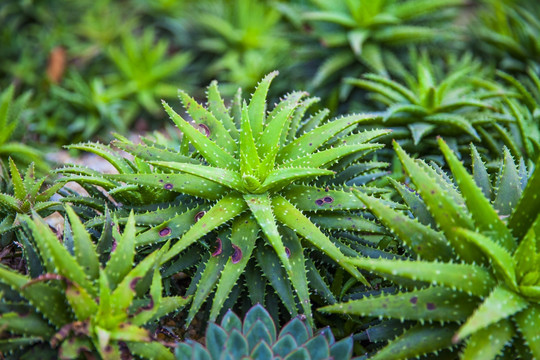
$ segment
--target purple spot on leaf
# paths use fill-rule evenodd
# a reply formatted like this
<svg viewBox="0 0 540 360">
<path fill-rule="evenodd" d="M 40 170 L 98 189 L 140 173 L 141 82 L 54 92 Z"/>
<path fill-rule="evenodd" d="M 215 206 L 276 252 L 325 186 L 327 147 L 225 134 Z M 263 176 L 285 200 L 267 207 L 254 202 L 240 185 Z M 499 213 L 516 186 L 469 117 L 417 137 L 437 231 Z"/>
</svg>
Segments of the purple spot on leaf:
<svg viewBox="0 0 540 360">
<path fill-rule="evenodd" d="M 241 261 L 243 255 L 241 249 L 237 246 L 233 244 L 232 245 L 234 251 L 231 257 L 232 263 L 235 264 Z"/>
<path fill-rule="evenodd" d="M 197 125 L 200 131 L 208 137 L 209 135 L 210 137 L 210 130 L 207 125 L 203 124 L 199 124 Z"/>
<path fill-rule="evenodd" d="M 130 287 L 134 292 L 135 290 L 135 288 L 137 284 L 142 278 L 143 277 L 136 277 L 132 279 L 130 283 Z"/>
<path fill-rule="evenodd" d="M 205 211 L 201 211 L 197 213 L 194 218 L 195 222 L 199 221 L 206 213 Z"/>
<path fill-rule="evenodd" d="M 321 206 L 324 204 L 324 200 L 322 199 L 318 199 L 314 202 L 318 205 Z"/>
<path fill-rule="evenodd" d="M 154 301 L 152 296 L 150 294 L 150 302 L 146 305 L 142 307 L 141 306 L 141 310 L 149 310 L 153 309 L 154 305 Z"/>
<path fill-rule="evenodd" d="M 426 306 L 427 309 L 430 310 L 434 310 L 436 309 L 436 305 L 433 303 L 427 303 Z"/>
<path fill-rule="evenodd" d="M 213 257 L 220 255 L 222 252 L 222 240 L 219 238 L 216 239 L 217 246 L 216 250 L 211 254 Z"/>
<path fill-rule="evenodd" d="M 330 196 L 327 196 L 323 198 L 323 201 L 326 203 L 332 203 L 334 200 L 334 198 Z"/>
<path fill-rule="evenodd" d="M 290 249 L 286 247 L 285 248 L 285 252 L 287 256 L 287 258 L 289 258 L 291 254 Z"/>
<path fill-rule="evenodd" d="M 416 303 L 417 305 L 418 298 L 415 296 L 413 296 L 410 300 L 411 303 L 415 305 Z"/>
<path fill-rule="evenodd" d="M 173 188 L 173 184 L 169 183 L 167 183 L 164 185 L 164 189 L 171 190 Z"/>
<path fill-rule="evenodd" d="M 162 237 L 166 236 L 170 234 L 171 234 L 171 229 L 168 227 L 166 227 L 164 228 L 159 231 L 159 235 Z"/>
</svg>

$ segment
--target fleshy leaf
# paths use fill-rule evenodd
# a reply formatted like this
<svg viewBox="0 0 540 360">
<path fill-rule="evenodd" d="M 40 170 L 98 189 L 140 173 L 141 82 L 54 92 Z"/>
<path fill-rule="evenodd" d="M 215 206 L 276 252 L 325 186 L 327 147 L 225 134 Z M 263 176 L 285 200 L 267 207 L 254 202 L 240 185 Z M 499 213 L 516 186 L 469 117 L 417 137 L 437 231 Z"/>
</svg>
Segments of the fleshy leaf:
<svg viewBox="0 0 540 360">
<path fill-rule="evenodd" d="M 366 270 L 373 271 L 384 275 L 385 274 L 402 277 L 417 281 L 423 281 L 453 289 L 466 292 L 480 297 L 487 296 L 496 283 L 489 271 L 482 267 L 476 265 L 415 261 L 399 261 L 387 259 L 377 259 L 358 258 L 354 259 L 350 259 L 349 262 Z"/>
<path fill-rule="evenodd" d="M 453 342 L 456 343 L 468 336 L 490 325 L 507 318 L 519 312 L 528 306 L 528 302 L 519 295 L 509 290 L 503 286 L 497 286 L 492 292 L 460 328 L 453 338 Z"/>
</svg>

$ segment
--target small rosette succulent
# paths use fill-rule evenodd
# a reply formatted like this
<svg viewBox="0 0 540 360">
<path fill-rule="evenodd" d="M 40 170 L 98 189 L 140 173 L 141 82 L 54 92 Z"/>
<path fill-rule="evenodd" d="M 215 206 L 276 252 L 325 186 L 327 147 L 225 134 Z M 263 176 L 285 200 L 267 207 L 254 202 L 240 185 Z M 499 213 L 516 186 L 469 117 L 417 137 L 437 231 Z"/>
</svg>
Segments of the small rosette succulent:
<svg viewBox="0 0 540 360">
<path fill-rule="evenodd" d="M 0 351 L 11 360 L 34 356 L 44 359 L 78 359 L 85 355 L 92 356 L 98 355 L 103 359 L 119 359 L 121 355 L 135 354 L 145 359 L 174 359 L 172 352 L 153 337 L 150 331 L 143 327 L 165 315 L 180 308 L 188 302 L 189 298 L 162 296 L 162 281 L 159 269 L 159 261 L 167 246 L 149 255 L 134 265 L 135 249 L 135 222 L 132 214 L 121 235 L 109 218 L 96 245 L 73 210 L 68 206 L 63 243 L 59 240 L 39 216 L 35 215 L 33 220 L 27 216 L 24 222 L 28 236 L 23 236 L 24 254 L 29 274 L 22 274 L 0 264 L 1 313 L 0 318 Z"/>
<path fill-rule="evenodd" d="M 42 215 L 47 212 L 53 212 L 49 210 L 60 204 L 50 199 L 62 186 L 62 184 L 54 184 L 44 189 L 44 184 L 48 177 L 43 176 L 36 179 L 34 164 L 30 164 L 23 176 L 14 162 L 10 157 L 9 159 L 9 176 L 0 163 L 0 235 L 10 237 L 20 227 L 22 215 L 29 214 L 34 211 Z"/>
<path fill-rule="evenodd" d="M 360 79 L 346 78 L 347 83 L 367 90 L 372 100 L 384 110 L 383 125 L 395 127 L 394 139 L 400 137 L 400 143 L 405 143 L 416 151 L 424 151 L 427 144 L 434 143 L 429 136 L 434 134 L 452 136 L 456 143 L 468 143 L 472 141 L 480 141 L 483 134 L 482 129 L 492 124 L 495 120 L 489 120 L 490 113 L 482 114 L 480 110 L 496 111 L 491 98 L 498 96 L 504 92 L 494 92 L 481 89 L 475 82 L 476 74 L 481 71 L 481 64 L 469 55 L 458 58 L 449 57 L 442 59 L 433 59 L 425 52 L 411 51 L 409 56 L 410 70 L 396 68 L 391 72 L 395 75 L 391 77 L 375 74 L 366 74 Z"/>
<path fill-rule="evenodd" d="M 413 219 L 384 205 L 378 199 L 355 192 L 371 212 L 409 248 L 411 254 L 405 259 L 351 259 L 351 264 L 389 279 L 403 288 L 393 294 L 371 297 L 325 307 L 321 311 L 408 320 L 406 329 L 374 355 L 372 359 L 395 359 L 412 358 L 446 349 L 459 352 L 460 359 L 540 358 L 540 341 L 538 330 L 540 323 L 540 218 L 540 172 L 536 170 L 522 191 L 527 178 L 527 171 L 520 175 L 511 161 L 506 160 L 498 186 L 498 191 L 493 202 L 487 171 L 480 160 L 474 164 L 472 177 L 443 140 L 439 139 L 440 148 L 453 175 L 454 181 L 419 160 L 413 160 L 395 143 L 395 148 L 403 166 L 414 184 L 419 197 L 405 190 L 407 202 L 417 218 Z"/>
<path fill-rule="evenodd" d="M 251 308 L 247 313 L 243 321 L 229 309 L 220 324 L 210 323 L 206 331 L 206 347 L 196 342 L 191 340 L 178 344 L 176 351 L 176 360 L 212 360 L 227 359 L 232 360 L 249 359 L 258 360 L 287 359 L 310 360 L 314 359 L 325 360 L 335 359 L 346 360 L 351 359 L 353 347 L 352 337 L 336 342 L 330 329 L 324 328 L 314 335 L 310 325 L 301 320 L 300 316 L 296 317 L 285 325 L 278 334 L 271 315 L 259 304 Z"/>
</svg>

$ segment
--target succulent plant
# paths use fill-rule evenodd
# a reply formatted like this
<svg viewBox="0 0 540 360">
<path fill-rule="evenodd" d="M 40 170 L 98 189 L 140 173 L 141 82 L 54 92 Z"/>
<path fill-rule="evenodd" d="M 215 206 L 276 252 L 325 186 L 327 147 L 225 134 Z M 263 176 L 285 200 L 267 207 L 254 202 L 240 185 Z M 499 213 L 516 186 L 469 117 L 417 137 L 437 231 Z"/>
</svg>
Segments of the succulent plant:
<svg viewBox="0 0 540 360">
<path fill-rule="evenodd" d="M 378 219 L 406 245 L 410 253 L 408 259 L 349 259 L 350 264 L 390 279 L 403 289 L 394 294 L 371 297 L 325 307 L 321 311 L 408 320 L 407 330 L 400 334 L 371 358 L 376 359 L 396 359 L 411 358 L 446 349 L 459 350 L 461 359 L 540 358 L 540 343 L 537 330 L 540 323 L 540 277 L 538 272 L 540 259 L 538 230 L 540 225 L 539 209 L 540 161 L 522 193 L 527 177 L 527 171 L 518 172 L 508 153 L 493 203 L 488 173 L 479 158 L 474 162 L 472 177 L 443 140 L 439 138 L 439 144 L 457 185 L 420 160 L 413 160 L 395 143 L 395 148 L 419 195 L 415 195 L 402 188 L 416 219 L 388 208 L 377 199 L 355 191 L 358 197 Z"/>
<path fill-rule="evenodd" d="M 471 40 L 474 44 L 473 49 L 477 50 L 488 58 L 497 60 L 499 67 L 507 71 L 522 73 L 530 66 L 537 74 L 540 70 L 540 64 L 538 60 L 540 53 L 540 23 L 538 19 L 540 12 L 540 7 L 537 2 L 523 1 L 506 2 L 502 1 L 484 1 L 476 17 L 476 21 L 471 22 L 470 30 L 473 35 Z"/>
<path fill-rule="evenodd" d="M 18 359 L 33 353 L 37 347 L 43 351 L 40 358 L 78 359 L 83 355 L 99 354 L 101 359 L 119 359 L 121 354 L 136 354 L 142 358 L 155 359 L 174 359 L 173 354 L 166 347 L 156 340 L 144 326 L 170 312 L 177 310 L 188 302 L 190 298 L 174 297 L 163 297 L 159 261 L 168 246 L 147 256 L 137 264 L 133 265 L 135 253 L 135 224 L 133 214 L 129 219 L 122 234 L 110 223 L 105 224 L 99 242 L 95 244 L 72 208 L 66 207 L 66 225 L 62 244 L 39 216 L 24 218 L 28 231 L 23 243 L 29 274 L 25 275 L 0 265 L 0 282 L 2 286 L 2 311 L 0 318 L 2 337 L 0 348 L 3 353 Z"/>
<path fill-rule="evenodd" d="M 535 159 L 540 153 L 540 79 L 536 73 L 530 69 L 528 71 L 528 77 L 520 77 L 519 80 L 507 73 L 500 71 L 496 72 L 510 87 L 514 93 L 510 93 L 506 99 L 504 109 L 506 114 L 510 116 L 514 123 L 510 125 L 512 129 L 503 138 L 507 139 L 506 144 L 512 151 L 515 156 L 524 157 L 531 159 Z M 492 88 L 497 89 L 497 85 Z M 510 96 L 514 97 L 517 99 L 510 98 Z"/>
<path fill-rule="evenodd" d="M 6 156 L 11 156 L 18 164 L 27 165 L 34 161 L 39 171 L 48 171 L 48 166 L 39 151 L 15 139 L 10 139 L 15 134 L 17 129 L 21 124 L 21 114 L 27 104 L 31 94 L 28 92 L 17 98 L 14 98 L 15 87 L 11 84 L 8 88 L 0 92 L 0 128 L 2 131 L 0 134 L 0 161 L 5 163 Z"/>
<path fill-rule="evenodd" d="M 250 309 L 245 316 L 243 321 L 229 309 L 220 324 L 210 323 L 206 330 L 206 347 L 192 340 L 178 344 L 175 352 L 177 360 L 189 360 L 194 359 L 209 360 L 228 359 L 232 360 L 249 359 L 290 359 L 307 360 L 316 359 L 327 360 L 334 359 L 347 360 L 352 358 L 353 342 L 351 337 L 336 342 L 330 329 L 324 328 L 314 335 L 310 325 L 301 320 L 299 315 L 286 324 L 278 334 L 276 327 L 270 314 L 258 303 Z"/>
<path fill-rule="evenodd" d="M 274 69 L 284 67 L 290 54 L 294 49 L 290 47 L 283 22 L 281 20 L 281 14 L 268 3 L 254 0 L 240 0 L 232 2 L 225 0 L 199 1 L 188 13 L 192 15 L 194 35 L 199 40 L 188 39 L 191 44 L 195 43 L 198 51 L 210 57 L 209 64 L 202 72 L 212 79 L 216 79 L 225 84 L 225 93 L 232 96 L 238 87 L 252 91 L 263 76 Z"/>
<path fill-rule="evenodd" d="M 20 227 L 21 215 L 28 214 L 35 212 L 43 214 L 48 209 L 60 204 L 58 202 L 49 200 L 58 191 L 62 184 L 55 184 L 43 189 L 47 177 L 41 177 L 37 180 L 33 163 L 29 165 L 24 176 L 21 175 L 16 165 L 10 157 L 9 160 L 9 167 L 11 176 L 8 176 L 7 171 L 0 165 L 0 235 L 4 236 L 7 232 L 12 232 Z"/>
<path fill-rule="evenodd" d="M 166 39 L 162 39 L 155 43 L 156 33 L 151 28 L 147 28 L 140 36 L 123 36 L 122 47 L 110 47 L 109 56 L 119 71 L 119 76 L 111 86 L 110 92 L 118 94 L 123 98 L 135 97 L 138 104 L 151 113 L 159 113 L 159 106 L 155 98 L 172 97 L 176 92 L 176 87 L 164 80 L 177 76 L 191 62 L 191 55 L 187 52 L 179 53 L 169 56 L 170 44 Z"/>
<path fill-rule="evenodd" d="M 479 73 L 481 64 L 468 56 L 450 62 L 447 73 L 442 74 L 437 62 L 432 61 L 427 52 L 423 52 L 419 55 L 413 50 L 410 55 L 410 63 L 414 70 L 409 72 L 404 70 L 396 75 L 399 80 L 376 74 L 366 74 L 360 79 L 346 79 L 347 83 L 368 90 L 373 100 L 385 107 L 383 121 L 384 125 L 407 127 L 410 133 L 405 137 L 413 140 L 413 146 L 417 149 L 422 140 L 434 132 L 439 135 L 455 134 L 460 135 L 468 135 L 465 139 L 479 141 L 480 137 L 475 128 L 476 122 L 483 124 L 479 119 L 478 110 L 493 108 L 488 98 L 493 96 L 492 92 L 478 90 L 478 86 L 473 82 L 474 74 Z"/>
<path fill-rule="evenodd" d="M 77 139 L 87 139 L 91 138 L 97 134 L 102 135 L 104 130 L 116 129 L 114 130 L 125 132 L 137 109 L 137 106 L 130 106 L 121 100 L 124 95 L 115 91 L 111 91 L 110 87 L 106 86 L 101 78 L 95 78 L 88 84 L 80 74 L 74 72 L 67 75 L 62 87 L 57 85 L 52 87 L 52 92 L 55 100 L 62 101 L 66 107 L 64 111 L 71 114 L 72 118 L 68 127 L 68 132 L 73 134 L 71 139 L 73 143 Z"/>
<path fill-rule="evenodd" d="M 384 61 L 385 53 L 404 45 L 431 42 L 442 36 L 442 31 L 436 29 L 433 25 L 448 15 L 446 11 L 463 4 L 462 0 L 447 0 L 434 2 L 418 0 L 404 2 L 393 0 L 359 1 L 354 2 L 342 0 L 329 2 L 320 0 L 312 0 L 313 11 L 305 11 L 300 15 L 303 20 L 314 26 L 314 33 L 331 52 L 320 67 L 313 80 L 313 85 L 317 87 L 326 82 L 337 74 L 340 79 L 346 74 L 350 76 L 358 75 L 363 66 L 358 66 L 359 61 L 373 71 L 380 73 L 386 73 L 386 68 Z"/>
<path fill-rule="evenodd" d="M 132 154 L 141 171 L 134 171 L 134 164 L 116 160 L 102 145 L 86 145 L 114 163 L 120 173 L 101 176 L 90 171 L 70 178 L 81 183 L 94 183 L 108 188 L 113 197 L 122 196 L 124 200 L 131 193 L 155 194 L 156 201 L 135 207 L 125 200 L 116 216 L 125 220 L 127 208 L 139 212 L 134 216 L 141 229 L 136 238 L 137 246 L 149 246 L 171 239 L 178 239 L 162 257 L 162 262 L 173 260 L 181 263 L 190 262 L 201 255 L 180 254 L 192 246 L 203 250 L 204 257 L 190 288 L 194 296 L 187 322 L 193 318 L 216 285 L 210 319 L 216 319 L 239 278 L 244 273 L 252 302 L 264 303 L 267 278 L 288 311 L 295 315 L 299 304 L 308 321 L 312 321 L 306 265 L 309 256 L 323 256 L 330 266 L 344 267 L 358 280 L 366 284 L 361 274 L 347 265 L 345 253 L 349 256 L 359 256 L 358 252 L 345 246 L 348 242 L 333 236 L 333 232 L 347 228 L 353 231 L 381 232 L 358 213 L 363 205 L 343 184 L 347 182 L 351 186 L 366 184 L 382 175 L 385 162 L 364 161 L 364 157 L 382 146 L 369 141 L 389 133 L 385 130 L 354 132 L 355 127 L 362 122 L 373 119 L 374 115 L 352 115 L 324 122 L 328 111 L 322 111 L 304 120 L 305 112 L 316 100 L 301 92 L 290 93 L 269 112 L 266 107 L 267 90 L 277 73 L 271 73 L 262 80 L 253 94 L 249 104 L 236 97 L 230 108 L 225 106 L 215 82 L 208 87 L 208 106 L 202 106 L 184 92 L 180 92 L 180 98 L 195 124 L 190 124 L 165 103 L 165 108 L 184 136 L 178 149 L 149 144 L 134 144 L 125 139 L 114 142 L 117 147 Z M 176 197 L 175 202 L 164 200 L 162 192 Z M 102 217 L 91 220 L 88 225 L 100 224 Z M 310 267 L 312 275 L 320 278 L 315 267 Z M 373 187 L 366 187 L 363 191 L 378 192 Z M 75 173 L 86 170 L 73 168 L 67 171 Z M 151 206 L 159 206 L 150 213 Z M 318 283 L 310 281 L 313 288 Z"/>
</svg>

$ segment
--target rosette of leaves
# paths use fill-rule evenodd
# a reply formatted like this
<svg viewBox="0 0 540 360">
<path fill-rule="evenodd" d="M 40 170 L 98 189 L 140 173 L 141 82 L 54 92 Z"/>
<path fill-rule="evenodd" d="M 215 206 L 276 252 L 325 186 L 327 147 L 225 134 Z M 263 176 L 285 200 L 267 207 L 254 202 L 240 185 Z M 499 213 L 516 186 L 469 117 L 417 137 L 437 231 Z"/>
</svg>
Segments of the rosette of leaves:
<svg viewBox="0 0 540 360">
<path fill-rule="evenodd" d="M 332 79 L 341 80 L 344 74 L 353 75 L 359 75 L 365 68 L 358 66 L 358 62 L 379 73 L 386 73 L 386 68 L 384 63 L 385 53 L 394 51 L 401 46 L 419 43 L 428 43 L 441 38 L 443 34 L 442 30 L 435 28 L 435 24 L 447 23 L 448 15 L 458 6 L 463 4 L 463 0 L 445 0 L 436 2 L 421 0 L 408 1 L 404 2 L 395 0 L 357 1 L 350 1 L 342 0 L 329 2 L 322 0 L 312 0 L 313 7 L 299 15 L 305 21 L 313 25 L 313 32 L 320 40 L 323 46 L 327 47 L 331 52 L 319 68 L 313 80 L 313 85 L 317 87 Z"/>
<path fill-rule="evenodd" d="M 230 310 L 225 314 L 220 325 L 210 322 L 206 330 L 206 347 L 192 340 L 178 344 L 175 352 L 177 360 L 203 359 L 208 360 L 229 359 L 233 360 L 246 359 L 270 360 L 275 358 L 307 360 L 315 359 L 326 360 L 334 359 L 347 360 L 352 358 L 353 342 L 351 337 L 336 342 L 330 329 L 326 328 L 314 334 L 310 325 L 306 323 L 298 316 L 287 323 L 278 333 L 275 324 L 270 314 L 258 303 L 250 309 L 245 316 L 243 321 Z"/>
<path fill-rule="evenodd" d="M 322 311 L 409 320 L 409 328 L 382 348 L 372 359 L 393 359 L 412 358 L 444 349 L 459 350 L 461 359 L 540 358 L 538 327 L 540 323 L 540 277 L 539 273 L 540 249 L 539 185 L 540 171 L 535 171 L 520 196 L 527 174 L 521 176 L 510 166 L 504 168 L 495 202 L 490 201 L 487 173 L 480 160 L 473 165 L 473 175 L 469 174 L 447 145 L 439 138 L 440 146 L 457 186 L 420 160 L 413 160 L 396 143 L 394 148 L 420 196 L 415 195 L 402 188 L 404 194 L 417 218 L 413 219 L 382 204 L 378 199 L 356 192 L 368 209 L 410 249 L 411 255 L 407 260 L 369 259 L 350 259 L 351 264 L 385 277 L 402 286 L 402 290 L 394 294 L 367 298 L 325 307 Z"/>
<path fill-rule="evenodd" d="M 69 125 L 66 128 L 66 135 L 71 133 L 71 140 L 80 139 L 88 139 L 93 137 L 97 134 L 107 133 L 112 129 L 123 132 L 127 131 L 128 126 L 135 116 L 138 109 L 136 105 L 132 104 L 131 105 L 122 100 L 123 94 L 113 90 L 105 84 L 102 78 L 96 76 L 88 83 L 79 73 L 71 72 L 64 81 L 62 87 L 58 86 L 52 86 L 52 93 L 55 100 L 62 102 L 66 105 L 64 113 L 71 113 Z"/>
<path fill-rule="evenodd" d="M 5 164 L 6 155 L 12 158 L 19 164 L 27 165 L 34 162 L 39 171 L 48 171 L 48 166 L 41 155 L 39 151 L 15 139 L 9 140 L 16 135 L 18 128 L 21 124 L 21 115 L 28 103 L 31 94 L 28 92 L 18 97 L 14 97 L 14 86 L 10 85 L 9 87 L 0 92 L 0 128 L 2 131 L 0 134 L 0 160 Z"/>
<path fill-rule="evenodd" d="M 523 1 L 506 2 L 502 1 L 485 1 L 470 27 L 473 36 L 472 41 L 472 47 L 488 58 L 497 60 L 499 67 L 507 71 L 522 73 L 526 71 L 527 67 L 531 67 L 537 74 L 540 70 L 540 26 L 539 18 L 540 12 L 540 7 L 537 2 Z"/>
<path fill-rule="evenodd" d="M 29 214 L 33 211 L 43 215 L 51 208 L 60 204 L 55 201 L 51 201 L 51 197 L 61 188 L 62 184 L 54 184 L 44 189 L 44 184 L 48 177 L 41 177 L 37 180 L 33 163 L 29 165 L 23 177 L 13 160 L 9 157 L 9 168 L 10 176 L 0 163 L 0 234 L 4 240 L 7 233 L 12 232 L 20 227 L 20 215 Z"/>
<path fill-rule="evenodd" d="M 367 90 L 373 101 L 385 108 L 382 124 L 394 127 L 393 137 L 400 139 L 400 144 L 424 153 L 436 144 L 432 135 L 443 135 L 452 140 L 454 148 L 464 147 L 471 141 L 479 141 L 488 137 L 496 157 L 500 156 L 503 140 L 514 138 L 508 126 L 518 127 L 512 119 L 502 116 L 496 108 L 492 98 L 505 94 L 500 90 L 482 89 L 474 80 L 482 73 L 481 64 L 468 55 L 459 59 L 453 58 L 445 59 L 446 66 L 439 62 L 432 61 L 426 51 L 419 54 L 413 50 L 410 54 L 410 63 L 413 69 L 409 71 L 395 67 L 394 71 L 396 75 L 392 78 L 375 74 L 367 74 L 359 79 L 347 79 L 347 83 Z M 498 128 L 499 132 L 495 131 L 493 127 Z"/>
<path fill-rule="evenodd" d="M 168 273 L 185 269 L 185 263 L 201 257 L 201 244 L 203 257 L 189 291 L 195 294 L 188 318 L 189 323 L 215 288 L 210 314 L 212 320 L 217 318 L 232 291 L 238 297 L 241 286 L 235 287 L 242 274 L 252 303 L 265 303 L 267 280 L 279 297 L 278 301 L 294 316 L 299 312 L 297 306 L 312 321 L 306 265 L 310 270 L 312 287 L 321 285 L 325 293 L 323 281 L 310 257 L 323 256 L 329 266 L 342 267 L 358 280 L 366 283 L 361 274 L 347 265 L 345 254 L 358 257 L 358 252 L 346 246 L 348 242 L 332 236 L 333 231 L 346 230 L 381 234 L 381 229 L 362 217 L 360 213 L 363 206 L 344 184 L 351 186 L 366 184 L 379 177 L 387 164 L 375 161 L 365 161 L 364 157 L 382 146 L 369 141 L 388 133 L 388 130 L 354 131 L 358 124 L 373 119 L 375 115 L 351 115 L 326 122 L 327 111 L 322 111 L 304 119 L 306 111 L 316 100 L 301 92 L 293 92 L 284 97 L 271 111 L 266 108 L 266 96 L 271 82 L 277 73 L 271 73 L 260 82 L 249 103 L 242 101 L 239 93 L 230 107 L 226 108 L 215 81 L 208 89 L 208 106 L 202 106 L 182 91 L 180 97 L 194 124 L 187 122 L 165 103 L 165 108 L 184 136 L 178 148 L 145 143 L 135 144 L 121 138 L 113 144 L 135 156 L 134 161 L 152 168 L 146 172 L 135 173 L 126 163 L 118 162 L 118 168 L 127 167 L 118 174 L 102 175 L 89 173 L 72 180 L 114 185 L 111 196 L 120 195 L 114 186 L 136 193 L 159 194 L 165 191 L 182 203 L 173 203 L 154 212 L 139 212 L 134 216 L 141 229 L 136 238 L 137 246 L 148 246 L 171 239 L 178 239 L 162 259 L 163 263 L 174 259 Z M 126 200 L 117 214 L 120 220 L 132 205 Z M 373 187 L 364 187 L 365 192 L 381 192 Z M 89 220 L 88 226 L 102 219 Z M 158 204 L 161 199 L 147 205 Z"/>
<path fill-rule="evenodd" d="M 115 359 L 131 354 L 150 359 L 174 359 L 173 354 L 164 345 L 157 341 L 145 327 L 162 316 L 183 307 L 190 299 L 179 297 L 163 297 L 159 268 L 160 258 L 166 250 L 167 246 L 149 255 L 134 265 L 135 249 L 135 227 L 134 216 L 130 217 L 122 234 L 110 222 L 105 225 L 96 245 L 74 211 L 68 206 L 63 242 L 59 240 L 39 216 L 25 218 L 24 252 L 28 267 L 28 274 L 21 274 L 0 264 L 0 282 L 2 286 L 2 312 L 0 319 L 2 330 L 1 351 L 10 358 L 17 359 L 39 352 L 41 358 L 79 359 L 84 355 L 92 357 L 98 355 L 103 359 Z"/>
<path fill-rule="evenodd" d="M 164 80 L 179 77 L 191 61 L 191 53 L 175 51 L 171 56 L 171 45 L 165 38 L 155 42 L 156 36 L 154 29 L 146 28 L 140 36 L 130 35 L 123 35 L 122 40 L 122 47 L 111 47 L 108 53 L 110 58 L 117 68 L 118 73 L 110 88 L 111 92 L 124 99 L 130 100 L 133 96 L 137 102 L 146 111 L 153 114 L 159 113 L 159 107 L 156 98 L 169 98 L 175 96 L 177 87 Z"/>
<path fill-rule="evenodd" d="M 188 12 L 192 18 L 193 36 L 199 39 L 195 43 L 199 51 L 208 56 L 209 65 L 201 71 L 210 78 L 215 78 L 221 82 L 227 84 L 224 91 L 228 95 L 233 95 L 238 86 L 250 91 L 254 89 L 260 79 L 272 70 L 281 69 L 286 65 L 291 53 L 292 49 L 286 36 L 286 29 L 280 13 L 268 3 L 254 0 L 241 0 L 235 1 L 223 0 L 199 2 Z M 194 42 L 189 38 L 190 44 Z"/>
</svg>

